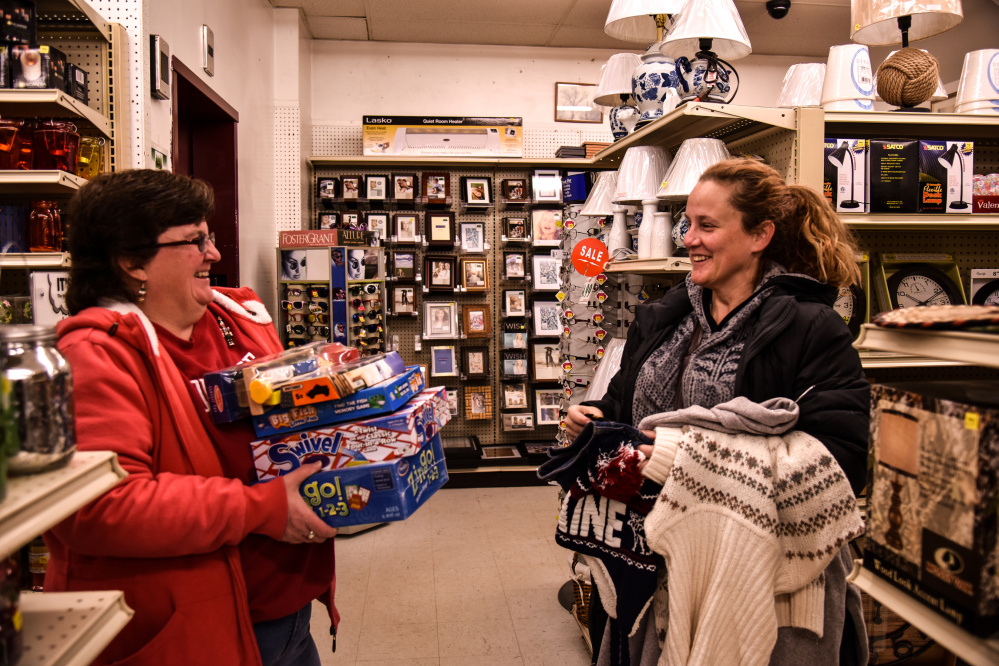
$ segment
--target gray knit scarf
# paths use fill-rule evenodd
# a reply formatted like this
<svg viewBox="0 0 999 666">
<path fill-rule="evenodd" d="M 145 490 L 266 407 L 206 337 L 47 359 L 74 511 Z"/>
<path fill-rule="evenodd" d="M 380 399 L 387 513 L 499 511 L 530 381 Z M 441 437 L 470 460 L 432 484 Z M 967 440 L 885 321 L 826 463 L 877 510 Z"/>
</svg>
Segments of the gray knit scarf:
<svg viewBox="0 0 999 666">
<path fill-rule="evenodd" d="M 681 321 L 673 335 L 668 337 L 660 347 L 652 353 L 638 375 L 633 402 L 633 419 L 636 424 L 649 415 L 673 410 L 676 405 L 676 391 L 679 384 L 682 407 L 701 405 L 709 408 L 732 399 L 735 391 L 735 377 L 749 330 L 747 322 L 774 289 L 766 284 L 776 276 L 787 274 L 787 270 L 778 264 L 771 263 L 756 291 L 729 318 L 721 329 L 713 332 L 705 309 L 705 289 L 693 282 L 688 274 L 685 285 L 694 310 Z M 682 377 L 678 377 L 695 330 L 699 326 L 703 332 L 698 347 L 692 350 Z"/>
</svg>

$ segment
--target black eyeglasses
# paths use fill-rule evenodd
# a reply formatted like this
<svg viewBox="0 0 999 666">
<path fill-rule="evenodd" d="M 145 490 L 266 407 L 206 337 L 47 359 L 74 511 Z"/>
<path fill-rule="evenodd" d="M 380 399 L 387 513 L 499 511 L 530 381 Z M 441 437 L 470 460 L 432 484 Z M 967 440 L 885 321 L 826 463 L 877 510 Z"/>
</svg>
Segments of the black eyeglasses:
<svg viewBox="0 0 999 666">
<path fill-rule="evenodd" d="M 358 326 L 352 327 L 352 330 L 355 335 L 362 335 L 365 330 L 368 332 L 382 332 L 382 326 L 376 323 L 374 324 L 369 324 L 362 326 Z"/>
<path fill-rule="evenodd" d="M 215 234 L 213 232 L 208 234 L 200 234 L 193 239 L 161 243 L 155 243 L 136 247 L 135 249 L 156 248 L 189 245 L 196 245 L 199 252 L 204 253 L 207 251 L 209 242 L 214 246 L 215 242 Z"/>
<path fill-rule="evenodd" d="M 365 321 L 365 318 L 363 314 L 359 313 L 353 313 L 351 316 L 351 320 L 356 323 Z"/>
<path fill-rule="evenodd" d="M 328 336 L 330 330 L 328 326 L 310 326 L 308 329 L 310 334 L 315 335 Z"/>
<path fill-rule="evenodd" d="M 312 312 L 327 312 L 329 309 L 329 304 L 325 302 L 320 301 L 318 302 L 309 302 L 309 310 Z"/>
<path fill-rule="evenodd" d="M 292 287 L 290 286 L 286 288 L 286 296 L 291 297 L 295 297 L 302 296 L 304 292 L 302 288 L 296 287 Z"/>
<path fill-rule="evenodd" d="M 306 329 L 303 325 L 290 325 L 290 324 L 286 326 L 287 333 L 301 335 L 305 333 Z"/>
<path fill-rule="evenodd" d="M 314 298 L 324 298 L 328 297 L 329 293 L 329 287 L 318 287 L 314 286 L 309 288 L 310 295 Z"/>
</svg>

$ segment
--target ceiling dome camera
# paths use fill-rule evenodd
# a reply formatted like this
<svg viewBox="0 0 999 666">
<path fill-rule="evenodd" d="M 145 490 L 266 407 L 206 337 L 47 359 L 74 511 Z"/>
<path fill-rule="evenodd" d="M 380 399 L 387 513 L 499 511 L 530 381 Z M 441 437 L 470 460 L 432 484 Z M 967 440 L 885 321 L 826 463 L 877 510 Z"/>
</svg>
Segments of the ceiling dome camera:
<svg viewBox="0 0 999 666">
<path fill-rule="evenodd" d="M 766 8 L 769 15 L 775 19 L 781 19 L 788 15 L 791 4 L 790 0 L 768 0 L 766 3 Z"/>
</svg>

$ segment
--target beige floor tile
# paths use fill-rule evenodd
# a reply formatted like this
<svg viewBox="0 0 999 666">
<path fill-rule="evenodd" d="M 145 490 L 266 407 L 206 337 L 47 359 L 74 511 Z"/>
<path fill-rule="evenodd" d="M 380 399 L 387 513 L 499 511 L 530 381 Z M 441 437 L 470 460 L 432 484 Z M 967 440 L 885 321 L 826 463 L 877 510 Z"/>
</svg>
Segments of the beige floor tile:
<svg viewBox="0 0 999 666">
<path fill-rule="evenodd" d="M 522 656 L 523 660 L 524 666 L 588 666 L 591 662 L 590 655 L 584 643 L 579 650 L 568 650 L 549 652 L 534 653 Z"/>
<path fill-rule="evenodd" d="M 377 659 L 375 660 L 364 660 L 355 662 L 357 666 L 439 666 L 440 662 L 438 659 Z"/>
<path fill-rule="evenodd" d="M 550 617 L 547 622 L 539 622 L 537 618 L 521 618 L 513 620 L 515 630 L 521 654 L 525 657 L 536 654 L 552 654 L 564 651 L 573 651 L 581 646 L 583 651 L 588 654 L 585 643 L 578 625 L 572 616 L 565 611 L 561 614 Z"/>
<path fill-rule="evenodd" d="M 411 585 L 408 581 L 403 587 L 398 586 L 392 593 L 377 593 L 378 588 L 368 588 L 376 591 L 366 600 L 363 615 L 362 627 L 389 626 L 398 623 L 436 623 L 438 620 L 433 586 L 429 584 Z"/>
<path fill-rule="evenodd" d="M 491 565 L 486 567 L 464 567 L 451 570 L 436 570 L 435 575 L 435 585 L 438 618 L 438 622 L 454 622 L 480 620 L 510 619 L 507 602 L 497 569 Z"/>
<path fill-rule="evenodd" d="M 446 658 L 440 658 L 440 666 L 523 666 L 523 659 L 519 656 L 501 655 L 503 656 L 487 656 L 471 657 L 467 656 Z"/>
<path fill-rule="evenodd" d="M 497 567 L 518 566 L 516 565 L 532 566 L 557 564 L 550 543 L 538 535 L 529 538 L 507 540 L 498 542 L 494 540 L 493 555 Z"/>
<path fill-rule="evenodd" d="M 558 590 L 547 587 L 533 589 L 524 589 L 512 590 L 505 592 L 511 617 L 515 620 L 522 619 L 533 619 L 541 621 L 547 621 L 555 618 L 559 618 L 563 615 L 569 616 L 568 612 L 558 601 Z"/>
<path fill-rule="evenodd" d="M 414 659 L 438 659 L 438 644 L 437 623 L 415 623 L 413 624 L 398 624 L 390 626 L 363 626 L 358 640 L 357 661 L 407 658 Z"/>
<path fill-rule="evenodd" d="M 341 610 L 341 621 L 338 628 L 337 637 L 337 652 L 332 652 L 332 640 L 329 634 L 329 620 L 325 606 L 320 602 L 314 600 L 311 624 L 311 632 L 321 658 L 323 666 L 341 666 L 347 664 L 353 664 L 357 656 L 357 648 L 361 625 L 360 611 L 356 616 L 345 615 Z"/>
<path fill-rule="evenodd" d="M 509 566 L 497 567 L 503 587 L 505 591 L 550 587 L 555 593 L 569 577 L 569 573 L 566 568 L 557 566 L 554 562 L 532 566 Z"/>
<path fill-rule="evenodd" d="M 440 657 L 468 657 L 508 655 L 515 656 L 520 652 L 516 636 L 511 619 L 495 620 L 469 622 L 444 622 L 437 625 Z"/>
</svg>

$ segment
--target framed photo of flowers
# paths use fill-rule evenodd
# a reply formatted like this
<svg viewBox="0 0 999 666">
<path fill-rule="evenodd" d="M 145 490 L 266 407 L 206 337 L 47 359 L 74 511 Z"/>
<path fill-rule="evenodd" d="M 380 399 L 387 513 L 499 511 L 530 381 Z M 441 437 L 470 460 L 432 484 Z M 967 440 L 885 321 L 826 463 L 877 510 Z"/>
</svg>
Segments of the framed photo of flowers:
<svg viewBox="0 0 999 666">
<path fill-rule="evenodd" d="M 464 332 L 467 338 L 481 338 L 488 337 L 492 334 L 491 315 L 491 311 L 487 303 L 479 304 L 464 305 L 462 309 L 463 317 Z"/>
<path fill-rule="evenodd" d="M 488 288 L 488 261 L 486 257 L 461 257 L 460 262 L 461 284 L 466 291 L 486 291 Z"/>
<path fill-rule="evenodd" d="M 487 378 L 489 375 L 489 348 L 484 346 L 482 347 L 465 347 L 461 349 L 462 363 L 462 371 L 465 377 L 472 378 Z"/>
<path fill-rule="evenodd" d="M 464 388 L 465 408 L 465 420 L 489 420 L 493 418 L 493 407 L 492 390 L 491 386 L 469 386 Z"/>
<path fill-rule="evenodd" d="M 455 243 L 455 214 L 452 212 L 443 212 L 433 211 L 426 214 L 426 226 L 427 228 L 425 240 L 428 245 L 433 246 L 449 246 L 453 247 Z"/>
<path fill-rule="evenodd" d="M 452 256 L 442 256 L 426 255 L 424 259 L 423 276 L 426 287 L 431 291 L 455 291 L 456 258 Z"/>
</svg>

